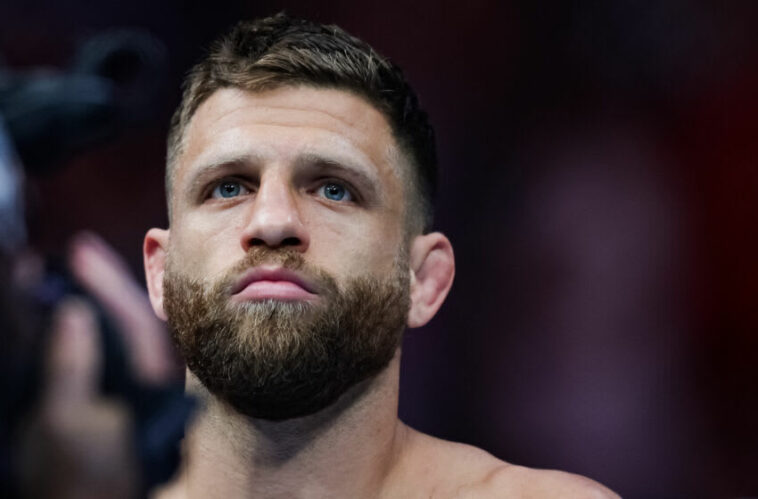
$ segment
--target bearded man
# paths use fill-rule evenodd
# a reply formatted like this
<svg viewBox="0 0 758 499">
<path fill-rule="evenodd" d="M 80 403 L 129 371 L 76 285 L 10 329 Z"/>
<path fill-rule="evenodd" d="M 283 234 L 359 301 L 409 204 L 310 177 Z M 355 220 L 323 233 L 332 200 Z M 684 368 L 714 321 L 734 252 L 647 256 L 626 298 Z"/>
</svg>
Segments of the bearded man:
<svg viewBox="0 0 758 499">
<path fill-rule="evenodd" d="M 436 314 L 453 282 L 454 260 L 451 244 L 443 234 L 430 231 L 436 160 L 432 128 L 399 69 L 364 43 L 337 28 L 280 15 L 237 25 L 190 73 L 170 131 L 166 174 L 170 229 L 151 229 L 145 238 L 144 253 L 149 295 L 156 314 L 167 321 L 188 368 L 187 389 L 199 398 L 202 407 L 187 433 L 184 464 L 175 482 L 163 494 L 184 498 L 311 497 L 347 498 L 380 497 L 616 497 L 591 480 L 559 472 L 531 470 L 505 463 L 481 450 L 424 435 L 404 425 L 397 416 L 401 336 L 405 327 L 422 327 Z"/>
</svg>

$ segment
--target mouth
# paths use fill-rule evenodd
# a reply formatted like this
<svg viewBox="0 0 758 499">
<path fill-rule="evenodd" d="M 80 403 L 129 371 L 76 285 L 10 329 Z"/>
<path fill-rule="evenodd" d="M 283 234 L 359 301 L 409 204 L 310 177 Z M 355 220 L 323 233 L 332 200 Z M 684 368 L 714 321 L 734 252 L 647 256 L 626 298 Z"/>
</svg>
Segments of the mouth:
<svg viewBox="0 0 758 499">
<path fill-rule="evenodd" d="M 315 299 L 318 293 L 315 285 L 297 272 L 280 267 L 268 266 L 259 266 L 244 273 L 232 289 L 232 300 L 237 301 L 253 301 L 270 300 L 293 301 L 307 301 Z"/>
</svg>

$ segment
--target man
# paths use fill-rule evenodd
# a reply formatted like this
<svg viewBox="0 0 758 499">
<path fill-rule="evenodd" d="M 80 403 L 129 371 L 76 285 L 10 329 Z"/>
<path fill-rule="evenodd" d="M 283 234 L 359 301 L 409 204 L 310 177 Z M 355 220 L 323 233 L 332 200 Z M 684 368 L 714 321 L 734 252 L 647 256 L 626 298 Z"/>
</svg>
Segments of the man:
<svg viewBox="0 0 758 499">
<path fill-rule="evenodd" d="M 397 67 L 339 28 L 278 16 L 236 26 L 190 73 L 170 131 L 166 177 L 170 230 L 151 229 L 145 238 L 144 253 L 149 295 L 155 312 L 166 321 L 188 366 L 187 389 L 202 402 L 185 442 L 185 464 L 167 496 L 196 498 L 277 497 L 615 497 L 610 491 L 589 480 L 558 472 L 534 471 L 504 463 L 481 450 L 424 435 L 404 425 L 397 416 L 400 345 L 403 328 L 423 326 L 436 314 L 453 282 L 454 260 L 451 244 L 443 234 L 429 231 L 435 166 L 434 139 L 425 115 Z"/>
</svg>

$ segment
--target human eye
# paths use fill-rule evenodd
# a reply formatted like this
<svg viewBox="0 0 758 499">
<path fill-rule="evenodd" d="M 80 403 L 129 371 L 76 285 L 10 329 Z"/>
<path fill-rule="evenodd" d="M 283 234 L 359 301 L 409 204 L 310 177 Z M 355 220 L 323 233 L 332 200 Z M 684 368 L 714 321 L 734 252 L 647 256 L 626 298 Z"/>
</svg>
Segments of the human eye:
<svg viewBox="0 0 758 499">
<path fill-rule="evenodd" d="M 320 186 L 317 190 L 317 193 L 324 198 L 334 201 L 340 201 L 344 202 L 353 201 L 354 197 L 348 188 L 341 183 L 334 181 L 327 181 Z"/>
<path fill-rule="evenodd" d="M 215 185 L 210 195 L 210 198 L 217 199 L 225 199 L 237 197 L 246 194 L 250 192 L 240 181 L 232 179 L 225 179 Z"/>
</svg>

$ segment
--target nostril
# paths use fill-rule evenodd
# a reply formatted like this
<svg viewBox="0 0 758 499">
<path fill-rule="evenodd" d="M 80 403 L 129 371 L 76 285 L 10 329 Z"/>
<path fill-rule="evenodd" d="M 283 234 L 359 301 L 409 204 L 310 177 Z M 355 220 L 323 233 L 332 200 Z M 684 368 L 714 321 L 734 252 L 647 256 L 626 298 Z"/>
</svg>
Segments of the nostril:
<svg viewBox="0 0 758 499">
<path fill-rule="evenodd" d="M 251 238 L 249 241 L 249 246 L 252 247 L 260 246 L 281 247 L 299 247 L 302 243 L 300 239 L 296 237 L 288 237 L 283 239 L 277 244 L 270 244 L 263 239 L 259 238 Z"/>
<path fill-rule="evenodd" d="M 283 246 L 300 246 L 301 242 L 299 238 L 295 237 L 290 237 L 283 239 L 280 245 Z"/>
</svg>

